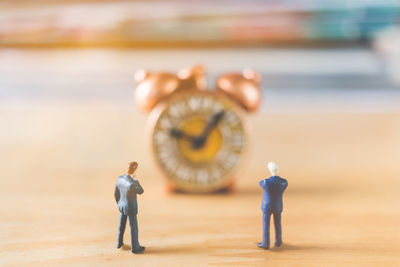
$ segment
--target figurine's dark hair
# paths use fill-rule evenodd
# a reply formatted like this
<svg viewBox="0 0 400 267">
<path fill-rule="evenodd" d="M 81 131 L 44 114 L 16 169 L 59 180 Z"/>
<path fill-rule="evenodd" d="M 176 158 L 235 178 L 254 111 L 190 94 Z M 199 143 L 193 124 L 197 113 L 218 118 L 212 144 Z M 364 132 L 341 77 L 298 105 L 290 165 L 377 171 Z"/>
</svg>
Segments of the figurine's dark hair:
<svg viewBox="0 0 400 267">
<path fill-rule="evenodd" d="M 138 163 L 136 162 L 131 162 L 129 163 L 128 174 L 133 174 L 137 168 L 138 167 Z"/>
</svg>

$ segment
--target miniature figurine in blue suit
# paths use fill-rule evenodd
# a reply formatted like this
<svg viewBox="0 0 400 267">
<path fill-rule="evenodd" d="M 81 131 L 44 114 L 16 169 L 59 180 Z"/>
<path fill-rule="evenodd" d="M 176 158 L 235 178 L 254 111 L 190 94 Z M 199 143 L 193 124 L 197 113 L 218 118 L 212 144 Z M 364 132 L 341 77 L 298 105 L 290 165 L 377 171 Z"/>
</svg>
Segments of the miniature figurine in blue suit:
<svg viewBox="0 0 400 267">
<path fill-rule="evenodd" d="M 115 188 L 114 196 L 119 208 L 120 213 L 120 218 L 118 232 L 117 244 L 117 248 L 122 247 L 123 243 L 123 237 L 127 220 L 129 218 L 130 227 L 131 231 L 131 251 L 136 254 L 144 251 L 145 247 L 140 246 L 138 239 L 138 230 L 137 215 L 138 211 L 137 204 L 137 194 L 142 194 L 144 191 L 134 174 L 138 166 L 137 162 L 130 162 L 127 174 L 121 175 L 118 179 Z"/>
<path fill-rule="evenodd" d="M 283 203 L 282 199 L 283 193 L 288 185 L 288 181 L 278 176 L 279 169 L 276 163 L 272 162 L 268 162 L 268 168 L 272 175 L 270 178 L 262 180 L 259 184 L 264 190 L 263 198 L 262 202 L 263 220 L 263 238 L 262 242 L 258 244 L 258 247 L 266 249 L 269 249 L 270 245 L 270 218 L 272 214 L 274 218 L 275 236 L 275 246 L 278 247 L 282 246 L 281 214 L 283 209 Z"/>
</svg>

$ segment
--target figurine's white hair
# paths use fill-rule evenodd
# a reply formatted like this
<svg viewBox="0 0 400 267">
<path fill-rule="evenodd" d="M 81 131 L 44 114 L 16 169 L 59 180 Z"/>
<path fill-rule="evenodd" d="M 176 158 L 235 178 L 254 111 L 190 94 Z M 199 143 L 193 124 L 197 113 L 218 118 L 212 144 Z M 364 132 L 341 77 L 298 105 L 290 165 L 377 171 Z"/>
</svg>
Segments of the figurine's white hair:
<svg viewBox="0 0 400 267">
<path fill-rule="evenodd" d="M 279 172 L 279 168 L 277 164 L 276 163 L 271 161 L 272 162 L 268 162 L 268 168 L 270 172 L 273 176 L 277 176 Z"/>
</svg>

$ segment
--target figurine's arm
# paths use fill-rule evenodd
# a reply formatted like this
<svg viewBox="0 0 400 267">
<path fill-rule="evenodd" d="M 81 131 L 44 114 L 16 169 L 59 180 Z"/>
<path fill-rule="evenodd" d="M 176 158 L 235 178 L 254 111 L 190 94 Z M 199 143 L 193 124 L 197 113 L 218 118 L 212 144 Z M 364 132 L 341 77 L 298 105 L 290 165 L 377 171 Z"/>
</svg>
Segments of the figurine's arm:
<svg viewBox="0 0 400 267">
<path fill-rule="evenodd" d="M 117 186 L 115 187 L 114 196 L 117 203 L 118 203 L 118 202 L 120 198 L 120 192 Z"/>
<path fill-rule="evenodd" d="M 264 190 L 266 186 L 266 180 L 265 179 L 261 181 L 260 180 L 259 184 Z"/>
<path fill-rule="evenodd" d="M 288 185 L 288 181 L 286 180 L 285 179 L 282 183 L 283 190 L 285 190 L 286 189 Z"/>
<path fill-rule="evenodd" d="M 137 194 L 142 194 L 144 191 L 138 180 L 135 178 L 133 184 L 135 190 Z"/>
</svg>

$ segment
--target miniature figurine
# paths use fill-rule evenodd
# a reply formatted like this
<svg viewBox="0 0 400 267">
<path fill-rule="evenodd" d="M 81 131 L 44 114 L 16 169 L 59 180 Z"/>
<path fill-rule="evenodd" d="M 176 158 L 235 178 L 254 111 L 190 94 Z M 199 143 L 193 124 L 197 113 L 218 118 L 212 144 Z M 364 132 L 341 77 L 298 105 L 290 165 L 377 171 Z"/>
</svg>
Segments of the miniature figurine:
<svg viewBox="0 0 400 267">
<path fill-rule="evenodd" d="M 131 251 L 136 254 L 144 251 L 145 247 L 140 246 L 138 239 L 138 230 L 137 215 L 138 211 L 137 204 L 137 194 L 142 194 L 144 191 L 140 184 L 138 180 L 134 175 L 136 170 L 138 166 L 138 162 L 131 162 L 128 169 L 127 174 L 121 175 L 118 179 L 116 185 L 114 194 L 120 213 L 120 218 L 118 231 L 117 248 L 122 247 L 123 243 L 123 237 L 126 225 L 127 217 L 129 217 L 129 220 L 131 232 Z"/>
<path fill-rule="evenodd" d="M 278 176 L 279 169 L 276 163 L 272 162 L 268 162 L 268 168 L 272 176 L 270 178 L 262 180 L 259 184 L 264 190 L 263 198 L 262 202 L 263 220 L 263 239 L 261 243 L 258 243 L 258 247 L 266 249 L 269 249 L 270 243 L 270 219 L 272 213 L 274 217 L 275 237 L 275 246 L 278 247 L 282 246 L 281 214 L 283 207 L 282 195 L 288 185 L 288 181 Z"/>
</svg>

